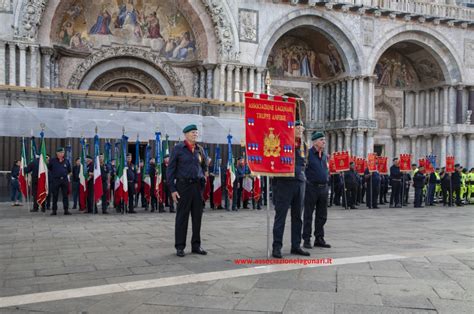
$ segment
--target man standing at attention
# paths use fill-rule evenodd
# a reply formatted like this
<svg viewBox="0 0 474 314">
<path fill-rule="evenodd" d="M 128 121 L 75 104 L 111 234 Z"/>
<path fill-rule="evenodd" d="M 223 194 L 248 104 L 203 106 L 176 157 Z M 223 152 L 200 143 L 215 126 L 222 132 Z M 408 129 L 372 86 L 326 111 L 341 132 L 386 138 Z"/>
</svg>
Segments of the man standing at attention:
<svg viewBox="0 0 474 314">
<path fill-rule="evenodd" d="M 324 240 L 324 226 L 327 220 L 328 181 L 329 174 L 328 169 L 328 160 L 327 156 L 324 152 L 326 142 L 324 133 L 314 131 L 311 137 L 313 144 L 312 148 L 309 150 L 308 163 L 306 170 L 306 176 L 307 180 L 304 205 L 304 219 L 303 236 L 305 248 L 312 248 L 311 241 L 313 214 L 314 210 L 316 212 L 315 219 L 315 228 L 314 233 L 315 239 L 314 246 L 328 248 L 332 247 Z"/>
<path fill-rule="evenodd" d="M 192 236 L 191 240 L 192 252 L 198 254 L 205 255 L 208 253 L 201 246 L 200 232 L 203 209 L 203 193 L 207 168 L 204 151 L 202 147 L 196 143 L 198 136 L 197 126 L 193 124 L 185 127 L 183 131 L 185 138 L 184 142 L 178 143 L 174 148 L 171 154 L 167 172 L 167 178 L 173 200 L 177 205 L 177 210 L 175 226 L 175 247 L 177 251 L 177 256 L 181 257 L 185 256 L 184 249 L 186 245 L 186 239 L 189 217 L 191 213 L 192 221 Z"/>
</svg>

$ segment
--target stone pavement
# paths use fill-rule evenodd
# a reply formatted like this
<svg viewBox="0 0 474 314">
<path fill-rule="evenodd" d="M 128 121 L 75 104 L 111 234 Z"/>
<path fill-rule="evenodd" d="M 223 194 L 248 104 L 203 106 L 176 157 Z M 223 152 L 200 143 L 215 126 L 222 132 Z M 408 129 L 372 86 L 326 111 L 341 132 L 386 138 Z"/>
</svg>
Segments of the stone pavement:
<svg viewBox="0 0 474 314">
<path fill-rule="evenodd" d="M 0 313 L 54 312 L 59 313 L 245 313 L 268 312 L 299 313 L 474 313 L 474 206 L 456 207 L 437 207 L 346 211 L 339 208 L 330 208 L 325 238 L 334 247 L 330 249 L 313 248 L 311 258 L 332 258 L 337 265 L 310 267 L 299 265 L 284 266 L 236 265 L 234 259 L 266 258 L 266 211 L 243 210 L 238 212 L 206 211 L 203 220 L 202 234 L 203 246 L 210 254 L 206 256 L 188 255 L 184 258 L 176 258 L 174 248 L 174 213 L 140 213 L 136 215 L 81 215 L 51 217 L 47 215 L 27 213 L 26 208 L 12 207 L 7 203 L 0 203 Z M 298 258 L 289 254 L 289 220 L 288 216 L 283 252 L 286 258 Z M 52 292 L 57 296 L 53 301 L 41 302 L 37 293 Z M 18 300 L 5 307 L 6 297 L 21 296 Z M 354 257 L 364 257 L 367 261 L 358 262 Z M 86 292 L 86 296 L 77 297 L 78 291 Z M 383 260 L 377 261 L 377 255 L 383 255 Z M 133 287 L 126 291 L 120 287 Z"/>
</svg>

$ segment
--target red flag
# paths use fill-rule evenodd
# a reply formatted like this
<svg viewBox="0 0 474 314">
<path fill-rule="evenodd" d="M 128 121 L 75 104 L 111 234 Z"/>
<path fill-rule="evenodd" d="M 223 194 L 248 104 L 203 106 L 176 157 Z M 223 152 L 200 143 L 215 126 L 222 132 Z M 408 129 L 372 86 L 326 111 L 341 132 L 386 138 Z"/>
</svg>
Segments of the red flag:
<svg viewBox="0 0 474 314">
<path fill-rule="evenodd" d="M 331 155 L 329 161 L 329 172 L 332 176 L 332 174 L 336 174 L 337 173 L 336 169 L 335 160 L 333 155 Z"/>
<path fill-rule="evenodd" d="M 261 185 L 261 180 L 260 176 L 256 176 L 254 180 L 254 200 L 258 202 L 260 199 L 262 194 Z"/>
<path fill-rule="evenodd" d="M 242 186 L 243 190 L 242 197 L 243 201 L 246 201 L 251 199 L 252 195 L 252 179 L 249 177 L 247 176 L 243 178 L 243 182 Z"/>
<path fill-rule="evenodd" d="M 380 174 L 388 174 L 388 157 L 378 157 L 377 160 L 377 168 Z"/>
<path fill-rule="evenodd" d="M 411 171 L 411 155 L 409 154 L 400 154 L 400 171 Z"/>
<path fill-rule="evenodd" d="M 342 151 L 344 152 L 336 152 L 333 154 L 335 163 L 336 172 L 347 171 L 350 169 L 350 157 L 348 152 L 346 151 Z"/>
<path fill-rule="evenodd" d="M 100 166 L 99 155 L 96 155 L 95 159 L 94 168 L 94 179 L 93 177 L 94 183 L 94 203 L 97 203 L 99 199 L 101 199 L 103 192 L 102 179 Z"/>
<path fill-rule="evenodd" d="M 377 158 L 377 154 L 375 153 L 369 153 L 368 156 L 367 165 L 367 169 L 368 167 L 369 172 L 373 172 L 377 170 L 377 164 L 376 162 Z"/>
<path fill-rule="evenodd" d="M 357 158 L 356 161 L 356 169 L 357 173 L 361 175 L 364 174 L 366 166 L 366 160 L 363 158 Z"/>
<path fill-rule="evenodd" d="M 203 197 L 204 201 L 206 202 L 210 197 L 211 187 L 210 176 L 207 176 L 206 179 L 206 183 L 204 192 Z"/>
<path fill-rule="evenodd" d="M 42 206 L 47 197 L 49 189 L 48 184 L 48 172 L 46 158 L 46 150 L 44 138 L 42 136 L 41 152 L 39 162 L 38 180 L 37 193 L 37 197 L 36 197 L 38 205 Z"/>
<path fill-rule="evenodd" d="M 455 163 L 455 159 L 454 156 L 447 156 L 446 159 L 446 173 L 454 173 L 455 171 L 455 166 L 454 168 Z"/>
<path fill-rule="evenodd" d="M 20 167 L 19 176 L 18 176 L 20 187 L 21 192 L 26 199 L 28 193 L 27 190 L 27 184 L 25 175 L 24 171 L 27 165 L 26 164 L 26 155 L 25 142 L 23 137 L 22 142 L 22 149 Z"/>
</svg>

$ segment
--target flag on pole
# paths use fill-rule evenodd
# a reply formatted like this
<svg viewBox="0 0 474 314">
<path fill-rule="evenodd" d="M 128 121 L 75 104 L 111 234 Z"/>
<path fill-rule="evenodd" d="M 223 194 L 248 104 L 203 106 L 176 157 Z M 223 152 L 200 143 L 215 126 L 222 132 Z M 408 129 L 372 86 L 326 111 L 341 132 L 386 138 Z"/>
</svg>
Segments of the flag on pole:
<svg viewBox="0 0 474 314">
<path fill-rule="evenodd" d="M 22 138 L 22 144 L 21 161 L 19 174 L 18 178 L 19 178 L 20 189 L 22 194 L 26 198 L 28 193 L 27 190 L 27 184 L 25 174 L 25 168 L 27 167 L 26 158 L 26 153 L 25 140 L 26 139 Z"/>
<path fill-rule="evenodd" d="M 220 165 L 221 167 L 220 147 L 216 147 L 216 150 L 214 166 L 213 195 L 213 198 L 214 206 L 219 207 L 217 206 L 221 206 L 222 200 L 222 189 L 221 172 Z"/>
<path fill-rule="evenodd" d="M 141 188 L 142 175 L 141 171 L 140 162 L 140 153 L 139 148 L 140 144 L 139 140 L 139 136 L 137 133 L 137 139 L 135 145 L 135 163 L 137 171 L 136 170 L 137 178 L 137 190 L 135 191 L 137 195 L 140 194 Z"/>
<path fill-rule="evenodd" d="M 46 157 L 46 149 L 44 137 L 44 133 L 42 130 L 41 135 L 41 147 L 39 163 L 38 179 L 37 194 L 37 202 L 40 207 L 46 200 L 48 193 L 49 189 L 48 184 L 48 171 Z"/>
<path fill-rule="evenodd" d="M 122 178 L 123 172 L 123 160 L 121 152 L 120 145 L 121 144 L 119 141 L 115 142 L 115 157 L 117 169 L 116 168 L 117 173 L 115 178 L 114 187 L 114 201 L 115 205 L 119 205 L 121 201 L 122 197 L 122 192 L 120 188 L 121 176 Z"/>
<path fill-rule="evenodd" d="M 127 172 L 128 168 L 127 166 L 126 159 L 128 144 L 128 137 L 124 135 L 122 137 L 122 149 L 121 156 L 122 172 L 120 176 L 120 193 L 121 197 L 125 204 L 128 204 L 128 185 Z"/>
<path fill-rule="evenodd" d="M 30 149 L 30 156 L 29 161 L 30 163 L 34 161 L 36 159 L 37 153 L 36 141 L 34 136 L 31 136 Z"/>
<path fill-rule="evenodd" d="M 227 137 L 228 141 L 228 158 L 226 176 L 226 186 L 228 194 L 228 197 L 231 201 L 233 197 L 233 184 L 235 180 L 236 176 L 235 175 L 235 167 L 233 161 L 232 150 L 232 146 L 231 142 L 232 140 L 232 136 L 230 133 Z"/>
<path fill-rule="evenodd" d="M 81 146 L 81 154 L 80 159 L 81 165 L 80 163 L 79 180 L 80 185 L 79 190 L 79 206 L 80 210 L 85 210 L 86 206 L 87 190 L 87 186 L 86 179 L 88 175 L 85 157 L 86 156 L 85 151 L 85 139 L 81 138 L 80 142 Z"/>
<path fill-rule="evenodd" d="M 151 187 L 151 182 L 149 165 L 151 153 L 151 148 L 149 144 L 147 144 L 145 153 L 144 174 L 144 194 L 148 204 L 150 204 L 151 198 L 151 193 L 150 195 Z"/>
<path fill-rule="evenodd" d="M 245 176 L 243 179 L 242 187 L 243 189 L 242 197 L 243 201 L 247 201 L 251 199 L 252 195 L 252 180 L 249 176 Z"/>
<path fill-rule="evenodd" d="M 159 202 L 163 202 L 164 200 L 162 193 L 163 188 L 162 187 L 162 157 L 161 151 L 162 147 L 161 140 L 161 132 L 155 132 L 155 157 L 156 161 L 155 165 L 156 169 L 155 188 L 155 195 Z"/>
<path fill-rule="evenodd" d="M 69 164 L 72 168 L 73 163 L 72 160 L 72 146 L 69 144 L 68 144 L 65 149 L 65 159 L 68 160 Z M 70 179 L 70 177 L 69 175 L 67 176 L 68 180 L 68 195 L 71 195 L 72 193 L 72 183 Z"/>
<path fill-rule="evenodd" d="M 94 191 L 94 203 L 97 203 L 99 199 L 101 199 L 103 192 L 102 178 L 100 165 L 99 154 L 100 153 L 99 148 L 99 136 L 96 134 L 94 137 Z"/>
</svg>

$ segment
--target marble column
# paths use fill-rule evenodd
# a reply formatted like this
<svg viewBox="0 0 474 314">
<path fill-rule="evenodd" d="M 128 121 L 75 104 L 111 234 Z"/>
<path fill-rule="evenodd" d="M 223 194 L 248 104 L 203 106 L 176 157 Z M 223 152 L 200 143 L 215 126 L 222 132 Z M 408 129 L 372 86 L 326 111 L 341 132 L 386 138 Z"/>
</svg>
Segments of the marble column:
<svg viewBox="0 0 474 314">
<path fill-rule="evenodd" d="M 309 119 L 313 121 L 316 120 L 319 112 L 319 106 L 320 108 L 319 99 L 320 99 L 319 95 L 319 91 L 318 84 L 311 84 L 311 89 L 312 93 L 311 98 L 311 102 Z"/>
<path fill-rule="evenodd" d="M 206 81 L 207 79 L 206 86 L 207 86 L 206 93 L 206 98 L 210 99 L 214 98 L 213 91 L 213 85 L 214 77 L 213 79 L 214 72 L 214 68 L 215 66 L 211 64 L 207 64 L 209 65 L 205 65 L 206 73 Z"/>
<path fill-rule="evenodd" d="M 58 54 L 56 53 L 55 52 L 52 59 L 53 64 L 52 79 L 53 85 L 52 83 L 52 88 L 56 88 L 59 87 L 59 69 Z"/>
<path fill-rule="evenodd" d="M 442 125 L 448 125 L 449 111 L 449 100 L 448 96 L 449 88 L 446 84 L 446 86 L 443 86 L 443 99 L 442 120 Z"/>
<path fill-rule="evenodd" d="M 206 96 L 206 72 L 204 68 L 203 67 L 199 67 L 198 69 L 199 73 L 199 80 L 200 78 L 199 85 L 199 97 L 201 98 L 205 98 Z"/>
<path fill-rule="evenodd" d="M 222 101 L 226 100 L 225 99 L 225 89 L 226 79 L 225 74 L 226 68 L 226 64 L 220 64 L 219 83 L 219 99 Z"/>
<path fill-rule="evenodd" d="M 438 136 L 440 144 L 440 150 L 439 163 L 440 167 L 445 166 L 445 162 L 447 154 L 447 142 L 446 144 L 447 135 L 445 134 L 439 134 Z"/>
<path fill-rule="evenodd" d="M 51 48 L 47 47 L 41 47 L 42 59 L 42 86 L 45 88 L 51 88 L 52 84 L 51 79 L 52 75 L 51 74 L 51 57 L 55 51 Z"/>
<path fill-rule="evenodd" d="M 460 124 L 464 123 L 463 118 L 463 93 L 464 87 L 463 85 L 459 85 L 457 86 L 456 101 L 456 124 Z"/>
<path fill-rule="evenodd" d="M 346 118 L 347 98 L 347 80 L 345 79 L 340 82 L 341 86 L 340 105 L 339 118 L 340 120 L 344 120 Z"/>
<path fill-rule="evenodd" d="M 360 107 L 359 100 L 359 77 L 355 77 L 352 82 L 353 88 L 352 102 L 353 110 L 353 119 L 357 119 L 359 115 L 359 105 Z"/>
<path fill-rule="evenodd" d="M 424 113 L 424 126 L 427 127 L 430 125 L 431 108 L 430 99 L 430 90 L 426 90 L 424 94 L 424 102 L 423 100 L 424 105 L 423 108 L 424 108 L 422 112 Z"/>
<path fill-rule="evenodd" d="M 356 134 L 356 155 L 360 157 L 363 157 L 364 143 L 364 130 L 362 129 L 357 129 Z"/>
<path fill-rule="evenodd" d="M 394 156 L 391 157 L 398 157 L 400 155 L 401 149 L 401 144 L 402 136 L 400 135 L 395 135 L 393 139 L 394 143 Z"/>
<path fill-rule="evenodd" d="M 243 67 L 242 72 L 242 90 L 247 92 L 249 90 L 248 85 L 248 69 L 247 67 Z"/>
<path fill-rule="evenodd" d="M 233 100 L 233 92 L 234 94 L 233 85 L 233 71 L 235 67 L 234 65 L 227 65 L 227 70 L 226 68 L 227 76 L 226 84 L 227 83 L 226 87 L 227 87 L 226 101 L 232 102 Z"/>
<path fill-rule="evenodd" d="M 331 114 L 330 117 L 330 121 L 334 121 L 336 118 L 336 106 L 335 102 L 336 96 L 336 85 L 335 83 L 331 83 L 330 86 L 331 90 L 330 103 Z"/>
<path fill-rule="evenodd" d="M 26 71 L 27 73 L 26 64 L 26 50 L 28 46 L 25 44 L 18 44 L 20 55 L 19 64 L 20 68 L 19 73 L 19 86 L 26 86 Z"/>
<path fill-rule="evenodd" d="M 417 151 L 416 149 L 417 135 L 410 135 L 411 145 L 411 150 L 412 160 L 417 160 Z"/>
<path fill-rule="evenodd" d="M 371 129 L 370 128 L 367 132 L 367 141 L 366 154 L 371 153 L 373 153 L 374 143 L 374 131 Z"/>
<path fill-rule="evenodd" d="M 341 95 L 341 83 L 342 82 L 338 81 L 336 82 L 335 83 L 335 101 L 334 99 L 335 106 L 335 110 L 334 119 L 336 120 L 340 120 L 341 116 L 341 110 L 342 112 L 341 106 L 342 108 Z"/>
<path fill-rule="evenodd" d="M 5 47 L 5 43 L 1 41 L 0 42 L 0 85 L 5 85 L 6 81 L 6 76 L 5 78 L 6 73 L 6 69 L 5 67 L 6 63 L 5 56 L 6 58 Z"/>
<path fill-rule="evenodd" d="M 374 76 L 370 76 L 368 82 L 369 80 L 369 86 L 368 105 L 368 109 L 367 111 L 368 115 L 368 119 L 374 119 L 374 115 L 375 105 L 374 100 L 375 102 L 375 78 Z"/>
<path fill-rule="evenodd" d="M 446 142 L 447 150 L 447 155 L 450 156 L 454 156 L 454 146 L 453 135 L 448 133 Z"/>
<path fill-rule="evenodd" d="M 426 155 L 431 155 L 433 153 L 432 140 L 432 136 L 430 135 L 424 135 L 424 137 L 426 141 Z"/>
<path fill-rule="evenodd" d="M 255 85 L 255 68 L 249 68 L 249 84 L 248 91 L 252 92 L 256 92 Z"/>
<path fill-rule="evenodd" d="M 414 121 L 414 125 L 415 127 L 419 127 L 420 125 L 420 93 L 421 92 L 417 91 L 415 93 L 415 99 L 414 106 L 415 110 Z"/>
<path fill-rule="evenodd" d="M 240 82 L 241 84 L 240 72 L 242 67 L 240 66 L 236 66 L 235 69 L 235 90 L 240 90 Z M 237 102 L 241 102 L 241 95 L 243 95 L 239 92 L 234 92 L 234 101 Z"/>
<path fill-rule="evenodd" d="M 9 71 L 9 85 L 16 85 L 16 45 L 13 43 L 9 43 L 10 62 Z"/>
<path fill-rule="evenodd" d="M 317 119 L 318 122 L 322 122 L 324 119 L 324 99 L 325 101 L 323 90 L 323 85 L 319 83 L 318 87 L 319 105 Z"/>
<path fill-rule="evenodd" d="M 364 112 L 365 111 L 367 106 L 366 107 L 367 102 L 364 98 L 364 79 L 363 77 L 359 77 L 359 87 L 358 85 L 359 90 L 358 94 L 359 98 L 358 118 L 361 119 L 365 118 L 366 116 Z"/>
<path fill-rule="evenodd" d="M 469 134 L 467 135 L 468 143 L 468 159 L 466 162 L 469 169 L 474 168 L 474 134 Z"/>
<path fill-rule="evenodd" d="M 264 69 L 262 68 L 257 68 L 256 83 L 256 91 L 258 94 L 262 93 L 262 73 Z M 302 114 L 301 112 L 300 114 Z"/>
<path fill-rule="evenodd" d="M 30 86 L 33 87 L 38 87 L 38 70 L 37 72 L 38 66 L 38 47 L 33 45 L 34 46 L 30 46 L 30 57 L 31 55 L 30 62 Z"/>
<path fill-rule="evenodd" d="M 325 98 L 324 121 L 328 122 L 331 121 L 331 89 L 330 84 L 326 84 L 328 85 L 325 85 Z"/>
<path fill-rule="evenodd" d="M 438 126 L 440 123 L 440 111 L 439 92 L 439 88 L 435 88 L 434 93 L 434 121 L 433 119 L 434 125 Z"/>
<path fill-rule="evenodd" d="M 333 154 L 336 150 L 337 151 L 336 143 L 337 137 L 336 132 L 332 131 L 331 134 L 331 139 L 330 137 L 331 143 L 331 151 Z"/>
<path fill-rule="evenodd" d="M 193 78 L 193 97 L 199 97 L 199 87 L 200 81 L 199 76 L 199 72 L 197 68 L 192 68 Z"/>
<path fill-rule="evenodd" d="M 408 91 L 407 94 L 407 106 L 406 111 L 407 117 L 406 121 L 407 123 L 407 127 L 411 128 L 412 127 L 415 125 L 415 93 L 412 91 Z"/>
<path fill-rule="evenodd" d="M 344 150 L 347 151 L 351 152 L 352 155 L 351 148 L 351 143 L 352 129 L 349 128 L 344 130 Z"/>
<path fill-rule="evenodd" d="M 343 133 L 339 130 L 336 131 L 337 141 L 337 151 L 342 151 L 343 149 Z"/>
<path fill-rule="evenodd" d="M 352 118 L 353 97 L 352 87 L 353 85 L 353 79 L 352 77 L 348 77 L 346 83 L 347 89 L 346 102 L 345 119 L 347 120 L 351 120 Z"/>
<path fill-rule="evenodd" d="M 456 124 L 456 91 L 454 86 L 449 86 L 449 98 L 448 102 L 449 106 L 449 121 L 448 119 L 450 125 Z"/>
<path fill-rule="evenodd" d="M 462 159 L 462 154 L 463 144 L 462 146 L 463 133 L 455 133 L 454 136 L 454 151 L 455 159 L 457 162 L 458 163 L 463 164 Z"/>
</svg>

